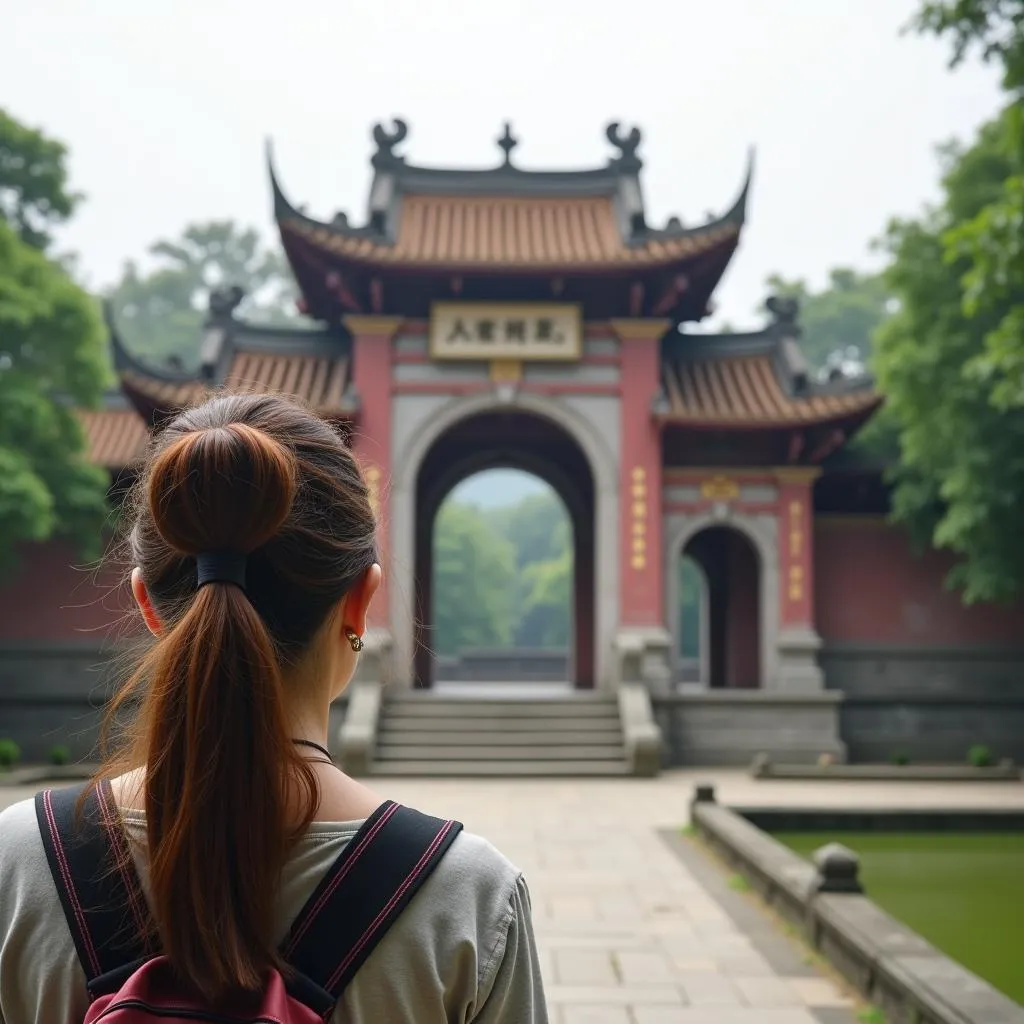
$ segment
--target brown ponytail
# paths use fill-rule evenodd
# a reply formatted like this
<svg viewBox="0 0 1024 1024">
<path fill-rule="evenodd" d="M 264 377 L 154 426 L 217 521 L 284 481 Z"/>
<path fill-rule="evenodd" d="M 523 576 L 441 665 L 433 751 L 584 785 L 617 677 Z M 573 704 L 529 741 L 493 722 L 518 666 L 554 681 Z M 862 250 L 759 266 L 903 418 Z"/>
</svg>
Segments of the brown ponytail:
<svg viewBox="0 0 1024 1024">
<path fill-rule="evenodd" d="M 265 969 L 278 963 L 272 923 L 281 872 L 295 838 L 314 816 L 318 794 L 315 774 L 289 739 L 285 668 L 299 660 L 332 608 L 376 559 L 373 518 L 366 491 L 350 452 L 329 425 L 279 397 L 234 397 L 218 399 L 178 417 L 159 438 L 137 494 L 138 514 L 131 533 L 133 553 L 164 628 L 111 711 L 116 716 L 135 693 L 143 696 L 126 760 L 145 767 L 145 797 L 152 908 L 163 949 L 184 979 L 209 998 L 260 988 Z M 196 589 L 195 555 L 224 549 L 248 555 L 246 588 L 215 581 Z M 296 785 L 301 799 L 297 823 L 293 804 Z"/>
</svg>

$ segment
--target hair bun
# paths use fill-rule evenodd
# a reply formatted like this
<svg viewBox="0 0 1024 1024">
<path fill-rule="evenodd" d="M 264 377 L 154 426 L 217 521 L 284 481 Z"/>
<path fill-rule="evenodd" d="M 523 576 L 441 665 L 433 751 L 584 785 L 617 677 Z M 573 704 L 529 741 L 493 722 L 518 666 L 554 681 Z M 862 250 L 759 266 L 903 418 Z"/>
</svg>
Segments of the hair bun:
<svg viewBox="0 0 1024 1024">
<path fill-rule="evenodd" d="M 211 550 L 232 550 L 248 553 L 268 542 L 287 519 L 297 492 L 299 477 L 297 462 L 292 451 L 261 430 L 237 421 L 226 425 L 186 433 L 157 456 L 152 463 L 147 486 L 148 502 L 156 529 L 169 546 L 187 556 Z"/>
</svg>

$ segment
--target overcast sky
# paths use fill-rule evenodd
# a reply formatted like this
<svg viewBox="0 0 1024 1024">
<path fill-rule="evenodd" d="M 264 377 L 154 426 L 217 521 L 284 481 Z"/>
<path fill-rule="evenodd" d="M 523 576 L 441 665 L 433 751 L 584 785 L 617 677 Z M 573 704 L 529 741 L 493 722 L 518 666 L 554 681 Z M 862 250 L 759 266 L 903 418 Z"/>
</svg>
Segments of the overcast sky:
<svg viewBox="0 0 1024 1024">
<path fill-rule="evenodd" d="M 899 34 L 916 0 L 404 0 L 290 0 L 286 4 L 260 0 L 8 0 L 0 5 L 5 38 L 0 69 L 0 105 L 70 145 L 72 181 L 88 198 L 61 242 L 79 253 L 90 286 L 109 285 L 128 257 L 140 257 L 153 239 L 176 234 L 187 221 L 229 217 L 274 233 L 262 144 L 272 136 L 283 184 L 292 201 L 325 218 L 343 208 L 360 223 L 366 210 L 372 122 L 400 114 L 412 128 L 403 150 L 412 163 L 490 167 L 500 155 L 494 143 L 507 117 L 521 141 L 515 159 L 523 167 L 588 167 L 604 163 L 611 151 L 602 131 L 610 119 L 642 127 L 648 217 L 659 227 L 671 213 L 690 221 L 730 206 L 740 185 L 748 146 L 756 146 L 758 163 L 746 234 L 717 300 L 722 314 L 737 323 L 752 322 L 769 272 L 821 282 L 830 265 L 872 266 L 869 245 L 891 215 L 914 213 L 937 192 L 935 144 L 954 136 L 967 137 L 999 104 L 995 75 L 978 67 L 948 72 L 944 45 Z"/>
</svg>

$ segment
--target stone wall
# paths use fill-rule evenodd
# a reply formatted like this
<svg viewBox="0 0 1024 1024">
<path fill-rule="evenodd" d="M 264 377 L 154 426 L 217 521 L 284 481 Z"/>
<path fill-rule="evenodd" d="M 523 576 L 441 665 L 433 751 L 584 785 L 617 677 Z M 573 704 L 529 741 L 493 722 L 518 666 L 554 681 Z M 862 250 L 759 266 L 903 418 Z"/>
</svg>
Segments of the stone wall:
<svg viewBox="0 0 1024 1024">
<path fill-rule="evenodd" d="M 1009 757 L 1024 763 L 1024 647 L 919 647 L 888 645 L 828 644 L 820 654 L 827 687 L 845 694 L 841 714 L 841 733 L 851 761 L 870 762 L 888 761 L 900 753 L 917 762 L 963 762 L 971 745 L 986 744 L 996 758 Z"/>
<path fill-rule="evenodd" d="M 437 682 L 487 682 L 491 681 L 504 682 L 559 682 L 570 680 L 570 657 L 568 652 L 561 650 L 523 649 L 475 649 L 463 651 L 458 656 L 438 656 L 435 661 Z"/>
<path fill-rule="evenodd" d="M 774 911 L 787 919 L 832 966 L 893 1024 L 980 1024 L 984 1022 L 1024 1024 L 1024 1009 L 961 964 L 945 956 L 921 936 L 874 904 L 862 889 L 856 854 L 835 843 L 815 853 L 813 863 L 797 855 L 736 811 L 716 804 L 711 787 L 700 787 L 691 806 L 691 819 L 703 841 L 719 854 L 732 871 L 737 871 Z"/>
<path fill-rule="evenodd" d="M 837 760 L 845 760 L 845 750 L 840 738 L 839 717 L 841 695 L 833 693 L 792 694 L 744 690 L 715 690 L 654 696 L 652 700 L 656 719 L 662 731 L 666 765 L 748 765 L 756 753 L 768 753 L 774 760 L 792 763 L 814 763 L 824 752 Z"/>
<path fill-rule="evenodd" d="M 110 679 L 109 652 L 95 643 L 77 644 L 50 642 L 46 645 L 9 642 L 0 643 L 0 738 L 13 739 L 20 747 L 24 761 L 46 761 L 53 746 L 67 746 L 73 760 L 88 758 L 95 747 Z"/>
</svg>

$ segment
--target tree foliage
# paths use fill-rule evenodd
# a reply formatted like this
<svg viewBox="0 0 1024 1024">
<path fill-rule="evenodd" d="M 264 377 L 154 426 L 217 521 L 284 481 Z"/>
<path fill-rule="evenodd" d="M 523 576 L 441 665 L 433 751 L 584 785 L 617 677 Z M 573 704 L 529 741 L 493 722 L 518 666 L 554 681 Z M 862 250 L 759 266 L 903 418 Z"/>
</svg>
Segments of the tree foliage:
<svg viewBox="0 0 1024 1024">
<path fill-rule="evenodd" d="M 873 335 L 888 315 L 892 295 L 883 277 L 877 274 L 865 274 L 849 268 L 835 268 L 830 273 L 827 287 L 814 293 L 803 280 L 788 281 L 779 275 L 770 276 L 766 284 L 774 295 L 796 298 L 800 304 L 800 323 L 803 330 L 801 346 L 809 361 L 816 367 L 823 367 L 833 355 L 846 353 L 850 349 L 855 349 L 859 358 L 864 361 L 868 356 Z"/>
<path fill-rule="evenodd" d="M 0 113 L 0 570 L 10 569 L 20 544 L 66 534 L 86 551 L 96 552 L 106 508 L 106 473 L 89 464 L 84 455 L 84 439 L 73 407 L 96 405 L 106 381 L 103 329 L 94 302 L 74 283 L 62 267 L 40 250 L 49 240 L 47 230 L 71 211 L 75 199 L 65 191 L 64 147 Z"/>
<path fill-rule="evenodd" d="M 4 109 L 0 107 L 0 219 L 8 224 L 24 243 L 39 251 L 47 249 L 51 241 L 50 231 L 70 217 L 80 197 L 67 189 L 66 150 L 63 144 L 16 120 Z"/>
<path fill-rule="evenodd" d="M 511 543 L 503 537 L 476 507 L 455 502 L 447 502 L 439 509 L 435 526 L 433 574 L 434 597 L 432 646 L 438 654 L 450 655 L 467 648 L 508 646 L 512 638 L 512 614 L 514 607 L 516 580 L 515 552 Z"/>
<path fill-rule="evenodd" d="M 943 202 L 919 218 L 891 223 L 885 241 L 894 260 L 885 278 L 899 298 L 899 311 L 879 331 L 876 366 L 887 401 L 887 418 L 897 429 L 901 458 L 894 472 L 894 512 L 921 544 L 934 544 L 959 556 L 949 580 L 968 600 L 1018 600 L 1024 592 L 1024 549 L 1019 524 L 1024 492 L 1024 265 L 1021 236 L 1024 225 L 1024 153 L 1019 92 L 1024 82 L 1024 0 L 939 0 L 922 4 L 913 27 L 950 39 L 954 65 L 975 49 L 987 59 L 1002 62 L 1005 87 L 1018 94 L 1000 115 L 982 127 L 972 146 L 950 144 L 943 148 Z"/>
<path fill-rule="evenodd" d="M 900 299 L 900 309 L 878 334 L 876 365 L 890 414 L 898 425 L 901 460 L 895 470 L 894 513 L 921 543 L 931 543 L 961 556 L 950 578 L 968 601 L 1019 597 L 1024 576 L 1024 546 L 1020 539 L 1020 509 L 1024 494 L 1024 408 L 1013 408 L 1005 402 L 1007 375 L 992 362 L 990 343 L 1012 312 L 1013 301 L 990 288 L 975 293 L 977 266 L 964 244 L 979 219 L 999 203 L 1014 163 L 1007 116 L 985 125 L 974 145 L 966 149 L 952 146 L 945 148 L 944 203 L 918 220 L 894 221 L 886 239 L 894 260 L 886 276 Z"/>
<path fill-rule="evenodd" d="M 488 510 L 451 500 L 444 503 L 436 520 L 434 542 L 434 648 L 439 654 L 450 655 L 467 648 L 512 646 L 520 648 L 568 649 L 572 616 L 573 550 L 571 525 L 564 507 L 553 492 L 528 496 L 511 505 Z"/>
<path fill-rule="evenodd" d="M 1011 92 L 1024 90 L 1024 0 L 924 0 L 909 26 L 917 31 L 949 39 L 952 45 L 951 64 L 957 66 L 972 53 L 978 53 L 984 61 L 998 63 L 1002 67 L 1004 88 Z"/>
<path fill-rule="evenodd" d="M 190 369 L 197 360 L 209 294 L 216 287 L 239 285 L 246 293 L 238 313 L 254 321 L 271 324 L 286 324 L 295 322 L 295 291 L 288 267 L 280 252 L 265 247 L 258 232 L 251 228 L 243 228 L 228 220 L 188 225 L 178 239 L 157 241 L 148 250 L 156 265 L 145 273 L 134 260 L 125 265 L 121 279 L 109 295 L 127 344 L 135 352 L 151 361 L 175 363 Z"/>
</svg>

